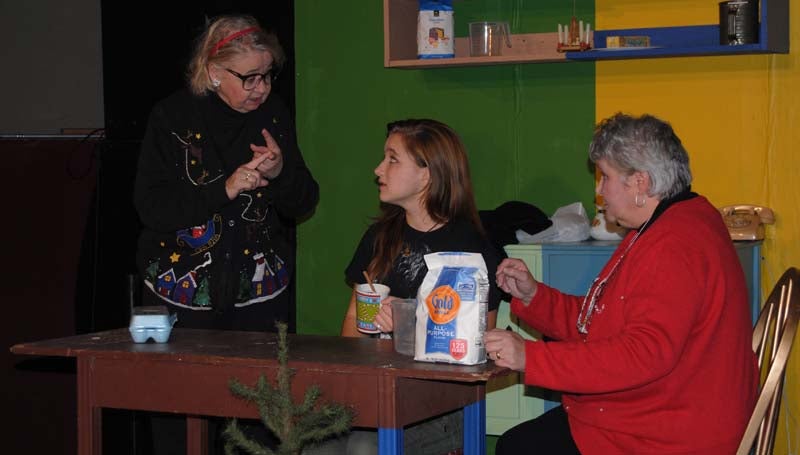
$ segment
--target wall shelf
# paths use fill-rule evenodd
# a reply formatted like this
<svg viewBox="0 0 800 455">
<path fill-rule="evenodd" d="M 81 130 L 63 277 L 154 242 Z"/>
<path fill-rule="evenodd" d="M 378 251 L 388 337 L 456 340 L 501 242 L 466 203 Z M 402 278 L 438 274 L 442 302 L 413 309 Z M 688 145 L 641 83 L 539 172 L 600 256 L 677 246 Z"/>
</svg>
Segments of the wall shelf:
<svg viewBox="0 0 800 455">
<path fill-rule="evenodd" d="M 416 39 L 414 34 L 413 55 L 404 56 L 399 59 L 385 60 L 385 67 L 402 68 L 422 68 L 487 65 L 522 63 L 564 62 L 567 58 L 566 53 L 556 52 L 557 33 L 540 33 L 511 35 L 511 47 L 503 47 L 503 55 L 495 56 L 473 57 L 469 56 L 469 38 L 455 38 L 454 48 L 456 56 L 453 58 L 417 59 Z"/>
<path fill-rule="evenodd" d="M 601 60 L 664 57 L 777 53 L 788 53 L 788 27 L 782 37 L 765 29 L 766 22 L 762 20 L 759 32 L 762 38 L 759 43 L 739 45 L 719 45 L 719 25 L 710 25 L 613 30 L 599 30 L 594 33 L 595 49 L 583 52 L 567 52 L 567 60 Z M 651 47 L 645 48 L 614 48 L 610 49 L 605 47 L 606 36 L 649 36 Z"/>
<path fill-rule="evenodd" d="M 761 8 L 759 30 L 760 43 L 734 46 L 719 45 L 719 24 L 691 26 L 644 28 L 593 31 L 595 48 L 591 51 L 560 53 L 556 51 L 557 33 L 541 33 L 515 34 L 511 36 L 512 48 L 504 47 L 502 56 L 469 57 L 469 41 L 467 37 L 456 37 L 454 45 L 456 56 L 452 58 L 434 59 L 418 59 L 416 41 L 418 0 L 384 0 L 384 66 L 388 68 L 426 68 L 531 63 L 633 59 L 665 57 L 785 53 L 789 53 L 789 0 L 761 0 Z M 606 37 L 611 35 L 650 36 L 651 48 L 625 48 L 614 50 L 605 48 Z"/>
</svg>

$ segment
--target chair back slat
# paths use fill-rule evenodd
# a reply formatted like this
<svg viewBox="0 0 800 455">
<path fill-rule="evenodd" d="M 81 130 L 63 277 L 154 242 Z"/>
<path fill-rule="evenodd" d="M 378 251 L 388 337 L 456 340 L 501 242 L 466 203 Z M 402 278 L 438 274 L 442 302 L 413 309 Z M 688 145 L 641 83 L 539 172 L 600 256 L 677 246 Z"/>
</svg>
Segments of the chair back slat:
<svg viewBox="0 0 800 455">
<path fill-rule="evenodd" d="M 773 450 L 783 384 L 785 369 L 795 336 L 800 318 L 800 289 L 797 285 L 800 281 L 800 272 L 795 268 L 789 268 L 779 279 L 765 303 L 753 332 L 753 349 L 758 358 L 762 382 L 758 398 L 736 455 L 748 455 L 753 447 L 755 455 L 764 455 L 771 454 Z"/>
<path fill-rule="evenodd" d="M 763 364 L 763 357 L 766 350 L 768 336 L 769 332 L 766 328 L 769 327 L 775 312 L 775 305 L 771 302 L 767 302 L 762 310 L 762 316 L 760 317 L 755 329 L 753 340 L 753 351 L 758 354 L 757 359 L 759 367 Z"/>
</svg>

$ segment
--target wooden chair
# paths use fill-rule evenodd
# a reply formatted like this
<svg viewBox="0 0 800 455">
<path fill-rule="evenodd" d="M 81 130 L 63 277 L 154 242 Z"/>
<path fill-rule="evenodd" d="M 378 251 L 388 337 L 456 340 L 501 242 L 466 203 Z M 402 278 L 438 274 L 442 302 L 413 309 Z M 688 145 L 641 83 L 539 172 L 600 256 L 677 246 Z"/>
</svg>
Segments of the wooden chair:
<svg viewBox="0 0 800 455">
<path fill-rule="evenodd" d="M 755 446 L 754 455 L 772 454 L 786 366 L 800 318 L 800 272 L 793 267 L 786 270 L 774 287 L 763 307 L 753 332 L 753 350 L 758 356 L 762 384 L 757 401 L 736 455 L 748 455 Z"/>
</svg>

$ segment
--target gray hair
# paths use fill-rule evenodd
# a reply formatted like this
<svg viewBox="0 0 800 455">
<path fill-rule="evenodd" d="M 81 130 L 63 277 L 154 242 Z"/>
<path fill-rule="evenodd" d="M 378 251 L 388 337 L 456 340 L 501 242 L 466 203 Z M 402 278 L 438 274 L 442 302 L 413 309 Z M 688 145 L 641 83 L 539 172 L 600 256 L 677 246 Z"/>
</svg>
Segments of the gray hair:
<svg viewBox="0 0 800 455">
<path fill-rule="evenodd" d="M 247 15 L 231 15 L 218 17 L 206 25 L 205 30 L 198 38 L 187 68 L 188 85 L 192 93 L 196 95 L 201 95 L 214 90 L 208 72 L 208 64 L 217 64 L 222 66 L 243 54 L 254 51 L 266 51 L 270 53 L 273 59 L 273 72 L 277 74 L 285 60 L 285 54 L 276 36 L 263 30 L 256 19 Z M 214 48 L 224 39 L 235 33 L 250 28 L 256 28 L 254 32 L 247 33 L 228 42 L 217 49 Z"/>
<path fill-rule="evenodd" d="M 629 176 L 636 172 L 646 172 L 649 176 L 651 184 L 648 196 L 655 197 L 660 200 L 667 199 L 689 189 L 692 181 L 688 155 L 680 140 L 674 132 L 670 124 L 650 115 L 638 117 L 618 113 L 598 123 L 589 150 L 589 158 L 594 164 L 603 158 L 625 175 Z"/>
</svg>

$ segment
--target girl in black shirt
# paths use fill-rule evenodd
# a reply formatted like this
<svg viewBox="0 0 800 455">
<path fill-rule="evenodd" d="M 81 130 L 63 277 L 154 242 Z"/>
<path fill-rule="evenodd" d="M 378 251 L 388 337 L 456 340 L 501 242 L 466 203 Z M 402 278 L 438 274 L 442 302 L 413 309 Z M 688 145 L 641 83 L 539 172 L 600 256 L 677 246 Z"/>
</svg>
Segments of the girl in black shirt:
<svg viewBox="0 0 800 455">
<path fill-rule="evenodd" d="M 465 148 L 455 131 L 446 125 L 434 120 L 420 120 L 410 119 L 389 124 L 383 159 L 375 170 L 382 212 L 364 235 L 346 271 L 347 281 L 354 285 L 364 282 L 363 271 L 378 282 L 385 284 L 391 289 L 391 296 L 384 301 L 375 322 L 382 332 L 392 332 L 391 302 L 392 298 L 415 298 L 419 287 L 427 272 L 424 254 L 442 251 L 457 251 L 482 253 L 491 283 L 486 327 L 495 328 L 497 310 L 501 296 L 495 282 L 495 270 L 502 256 L 485 236 L 475 204 Z M 344 336 L 363 336 L 356 329 L 355 288 L 340 332 Z"/>
<path fill-rule="evenodd" d="M 450 127 L 437 121 L 411 119 L 389 124 L 383 159 L 375 170 L 382 212 L 364 235 L 346 271 L 348 281 L 354 289 L 341 331 L 342 336 L 367 336 L 356 329 L 355 285 L 364 282 L 364 270 L 376 281 L 389 286 L 391 296 L 384 300 L 375 321 L 378 329 L 385 334 L 393 331 L 391 301 L 396 298 L 414 298 L 428 270 L 423 259 L 425 254 L 443 251 L 455 251 L 481 253 L 487 266 L 490 287 L 487 320 L 487 330 L 494 329 L 501 295 L 495 283 L 495 272 L 502 255 L 486 238 L 476 209 L 465 148 L 459 137 Z M 403 435 L 406 454 L 438 455 L 452 452 L 463 446 L 463 412 L 457 411 L 407 428 Z M 348 455 L 374 453 L 378 449 L 376 432 L 355 431 L 337 441 Z"/>
</svg>

